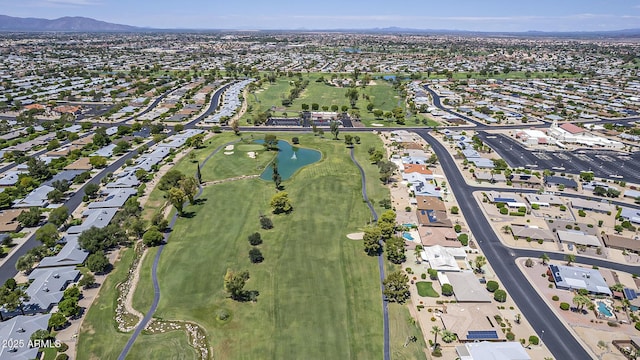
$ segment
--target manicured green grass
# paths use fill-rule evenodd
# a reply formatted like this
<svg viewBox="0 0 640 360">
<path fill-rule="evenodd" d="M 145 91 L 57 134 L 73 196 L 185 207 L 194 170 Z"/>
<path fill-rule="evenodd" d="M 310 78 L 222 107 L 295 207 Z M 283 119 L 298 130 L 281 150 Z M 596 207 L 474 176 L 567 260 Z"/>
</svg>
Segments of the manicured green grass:
<svg viewBox="0 0 640 360">
<path fill-rule="evenodd" d="M 331 79 L 331 74 L 313 73 L 303 75 L 303 79 L 309 79 L 309 84 L 297 99 L 288 107 L 282 106 L 281 101 L 288 96 L 290 87 L 289 82 L 297 78 L 280 77 L 274 84 L 264 83 L 261 90 L 247 96 L 247 103 L 250 110 L 241 119 L 241 125 L 248 125 L 255 114 L 274 108 L 273 115 L 281 118 L 286 113 L 288 117 L 295 117 L 302 109 L 302 103 L 310 106 L 314 103 L 318 103 L 322 112 L 322 106 L 329 106 L 336 105 L 340 108 L 344 105 L 350 106 L 349 99 L 344 96 L 348 88 L 337 87 L 316 81 L 321 75 L 326 79 Z M 379 123 L 387 126 L 400 126 L 394 121 L 386 121 L 382 119 L 375 119 L 372 113 L 367 111 L 367 106 L 370 102 L 374 104 L 375 108 L 388 112 L 399 106 L 405 110 L 404 98 L 400 97 L 399 92 L 393 88 L 393 84 L 382 79 L 376 79 L 375 84 L 356 88 L 360 95 L 356 105 L 360 112 L 361 120 L 365 126 L 369 126 L 373 123 Z M 412 118 L 406 120 L 406 126 L 417 126 Z"/>
<path fill-rule="evenodd" d="M 139 278 L 140 280 L 134 291 L 134 296 L 132 300 L 132 305 L 134 308 L 142 313 L 146 313 L 150 309 L 154 295 L 154 291 L 153 284 L 151 280 L 151 270 L 153 261 L 159 248 L 155 247 L 147 250 L 145 257 L 139 267 Z"/>
<path fill-rule="evenodd" d="M 134 249 L 127 249 L 123 251 L 121 259 L 115 264 L 115 268 L 111 274 L 107 277 L 103 284 L 99 294 L 89 309 L 80 329 L 77 348 L 77 359 L 116 359 L 125 345 L 131 334 L 120 333 L 117 329 L 114 318 L 117 295 L 117 291 L 116 286 L 127 278 L 129 269 L 132 263 L 134 255 Z"/>
<path fill-rule="evenodd" d="M 420 327 L 410 315 L 407 305 L 401 305 L 394 303 L 389 303 L 388 309 L 390 324 L 390 341 L 391 359 L 398 360 L 403 360 L 424 359 L 426 346 Z M 417 341 L 406 343 L 411 336 L 415 336 Z M 406 348 L 404 345 L 407 343 Z"/>
<path fill-rule="evenodd" d="M 206 166 L 201 169 L 202 177 L 202 181 L 208 181 L 233 178 L 244 175 L 259 175 L 269 163 L 273 160 L 277 153 L 273 151 L 266 151 L 262 145 L 252 143 L 254 139 L 263 139 L 264 135 L 255 134 L 254 136 L 248 135 L 243 136 L 243 140 L 234 147 L 233 154 L 228 155 L 221 151 L 219 152 L 210 159 Z M 255 153 L 255 158 L 250 158 L 247 153 L 251 151 Z"/>
<path fill-rule="evenodd" d="M 190 345 L 185 331 L 180 330 L 178 331 L 172 331 L 160 334 L 147 335 L 143 333 L 136 341 L 127 358 L 132 360 L 141 359 L 175 360 L 198 359 L 198 355 L 195 349 Z"/>
<path fill-rule="evenodd" d="M 433 289 L 432 284 L 431 282 L 419 281 L 420 282 L 416 282 L 416 284 L 417 290 L 419 295 L 423 297 L 439 297 L 439 294 Z"/>
<path fill-rule="evenodd" d="M 157 316 L 166 319 L 177 319 L 194 321 L 203 326 L 214 349 L 214 357 L 231 358 L 375 358 L 382 355 L 382 323 L 376 260 L 363 254 L 361 242 L 346 240 L 344 235 L 359 229 L 369 220 L 368 211 L 361 198 L 359 173 L 348 157 L 348 152 L 343 143 L 302 134 L 301 145 L 323 151 L 323 161 L 302 169 L 290 180 L 283 183 L 293 202 L 294 210 L 290 215 L 273 216 L 275 229 L 261 232 L 265 241 L 261 248 L 266 260 L 260 265 L 251 265 L 248 259 L 248 234 L 259 230 L 258 215 L 269 211 L 268 202 L 275 192 L 271 183 L 256 179 L 224 183 L 207 187 L 203 196 L 206 200 L 202 205 L 188 207 L 186 211 L 195 211 L 195 217 L 179 220 L 161 258 L 159 273 L 162 295 Z M 232 302 L 223 291 L 223 277 L 227 268 L 248 270 L 252 273 L 246 289 L 258 290 L 260 295 L 256 304 Z M 215 319 L 215 311 L 223 306 L 234 315 L 230 323 L 221 326 Z M 373 135 L 365 134 L 362 138 L 375 143 Z"/>
<path fill-rule="evenodd" d="M 52 348 L 45 348 L 41 349 L 44 354 L 44 356 L 43 360 L 55 360 L 56 357 L 58 353 L 56 348 L 50 347 Z"/>
<path fill-rule="evenodd" d="M 178 170 L 189 176 L 195 176 L 197 166 L 196 163 L 202 163 L 211 152 L 219 146 L 229 142 L 239 140 L 239 137 L 230 132 L 223 132 L 225 133 L 216 134 L 211 138 L 205 142 L 203 147 L 199 149 L 189 149 L 188 151 L 195 153 L 195 159 L 191 160 L 187 155 L 179 161 L 177 163 L 172 169 Z M 143 218 L 149 221 L 165 202 L 164 192 L 154 188 L 149 196 L 144 208 L 143 214 Z M 204 182 L 209 174 L 203 170 L 201 173 Z"/>
</svg>

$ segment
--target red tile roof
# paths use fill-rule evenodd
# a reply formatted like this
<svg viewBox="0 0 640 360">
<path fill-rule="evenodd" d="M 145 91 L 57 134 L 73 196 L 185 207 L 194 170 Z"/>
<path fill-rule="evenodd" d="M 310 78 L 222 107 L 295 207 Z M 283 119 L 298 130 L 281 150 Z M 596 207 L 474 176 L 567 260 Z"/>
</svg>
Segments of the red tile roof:
<svg viewBox="0 0 640 360">
<path fill-rule="evenodd" d="M 560 128 L 572 134 L 576 134 L 581 133 L 586 131 L 586 130 L 573 124 L 569 123 L 566 123 L 562 125 L 561 124 Z"/>
</svg>

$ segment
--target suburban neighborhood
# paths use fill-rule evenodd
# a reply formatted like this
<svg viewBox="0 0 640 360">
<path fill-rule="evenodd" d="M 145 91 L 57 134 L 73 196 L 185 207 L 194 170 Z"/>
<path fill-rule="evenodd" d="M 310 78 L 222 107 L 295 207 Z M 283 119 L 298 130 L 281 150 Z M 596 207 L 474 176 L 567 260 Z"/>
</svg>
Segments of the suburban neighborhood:
<svg viewBox="0 0 640 360">
<path fill-rule="evenodd" d="M 425 32 L 391 28 L 368 31 L 191 31 L 121 30 L 91 31 L 20 31 L 0 26 L 0 359 L 86 359 L 343 358 L 505 360 L 588 359 L 636 359 L 640 353 L 640 68 L 638 34 Z"/>
</svg>

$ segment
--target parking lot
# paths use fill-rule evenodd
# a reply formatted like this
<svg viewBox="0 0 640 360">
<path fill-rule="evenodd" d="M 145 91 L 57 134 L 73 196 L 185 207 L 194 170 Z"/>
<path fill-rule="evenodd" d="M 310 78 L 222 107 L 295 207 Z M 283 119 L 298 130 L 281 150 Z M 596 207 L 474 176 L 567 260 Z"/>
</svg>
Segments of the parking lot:
<svg viewBox="0 0 640 360">
<path fill-rule="evenodd" d="M 622 180 L 633 183 L 640 183 L 640 153 L 629 154 L 610 150 L 589 150 L 569 151 L 553 148 L 553 151 L 527 149 L 515 140 L 503 134 L 489 134 L 479 131 L 478 136 L 508 163 L 512 167 L 522 167 L 541 170 L 548 169 L 558 172 L 577 173 L 584 171 L 593 171 L 596 177 Z"/>
</svg>

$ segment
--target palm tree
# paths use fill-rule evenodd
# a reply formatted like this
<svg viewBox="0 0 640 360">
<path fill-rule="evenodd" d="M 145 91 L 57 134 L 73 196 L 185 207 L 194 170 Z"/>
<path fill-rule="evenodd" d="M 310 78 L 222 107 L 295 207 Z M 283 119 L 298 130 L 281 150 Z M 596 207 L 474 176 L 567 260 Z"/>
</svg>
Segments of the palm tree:
<svg viewBox="0 0 640 360">
<path fill-rule="evenodd" d="M 416 245 L 415 249 L 414 250 L 414 254 L 416 258 L 416 263 L 420 264 L 421 253 L 423 249 L 422 245 Z"/>
<path fill-rule="evenodd" d="M 437 346 L 437 340 L 438 334 L 440 334 L 442 330 L 437 325 L 432 327 L 431 333 L 434 334 L 434 350 Z"/>
<path fill-rule="evenodd" d="M 591 302 L 589 298 L 585 296 L 577 294 L 577 295 L 574 296 L 572 300 L 573 304 L 575 304 L 579 311 L 583 309 L 585 305 L 587 305 Z"/>
<path fill-rule="evenodd" d="M 506 225 L 502 227 L 502 231 L 506 234 L 510 233 L 512 229 L 511 228 L 509 225 Z"/>
<path fill-rule="evenodd" d="M 549 260 L 550 260 L 549 256 L 545 253 L 543 253 L 540 257 L 541 261 L 542 259 L 542 264 L 545 265 L 546 265 Z"/>
<path fill-rule="evenodd" d="M 567 266 L 570 266 L 576 260 L 576 256 L 573 254 L 566 254 L 564 258 L 567 262 Z"/>
</svg>

